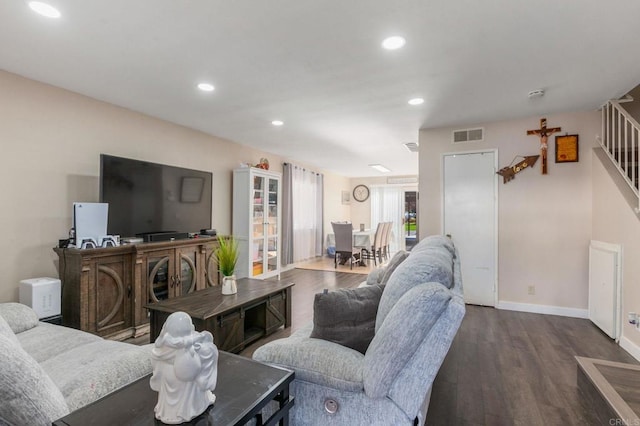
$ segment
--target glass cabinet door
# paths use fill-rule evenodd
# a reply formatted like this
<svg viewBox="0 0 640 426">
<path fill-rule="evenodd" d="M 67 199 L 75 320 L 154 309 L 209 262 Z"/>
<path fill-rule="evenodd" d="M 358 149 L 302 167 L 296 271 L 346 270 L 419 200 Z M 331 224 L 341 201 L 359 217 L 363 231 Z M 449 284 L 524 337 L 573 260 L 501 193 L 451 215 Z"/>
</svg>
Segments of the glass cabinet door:
<svg viewBox="0 0 640 426">
<path fill-rule="evenodd" d="M 171 257 L 170 253 L 165 252 L 160 254 L 152 256 L 149 256 L 147 269 L 148 279 L 149 302 L 157 302 L 169 298 L 170 296 L 169 292 L 173 283 L 171 276 L 170 263 Z"/>
<path fill-rule="evenodd" d="M 264 271 L 264 249 L 265 227 L 265 199 L 268 195 L 265 190 L 266 184 L 266 179 L 261 176 L 254 176 L 253 185 L 252 208 L 252 232 L 253 246 L 251 247 L 252 253 L 252 267 L 251 276 L 261 275 Z"/>
<path fill-rule="evenodd" d="M 197 276 L 196 265 L 196 261 L 197 251 L 192 248 L 178 250 L 179 264 L 179 279 L 180 283 L 176 293 L 183 295 L 193 292 L 196 288 L 196 280 Z"/>
<path fill-rule="evenodd" d="M 279 187 L 277 179 L 269 178 L 268 181 L 268 203 L 267 207 L 268 211 L 267 230 L 267 249 L 266 268 L 269 272 L 278 270 L 278 249 L 277 251 L 279 234 L 278 223 L 278 213 Z"/>
</svg>

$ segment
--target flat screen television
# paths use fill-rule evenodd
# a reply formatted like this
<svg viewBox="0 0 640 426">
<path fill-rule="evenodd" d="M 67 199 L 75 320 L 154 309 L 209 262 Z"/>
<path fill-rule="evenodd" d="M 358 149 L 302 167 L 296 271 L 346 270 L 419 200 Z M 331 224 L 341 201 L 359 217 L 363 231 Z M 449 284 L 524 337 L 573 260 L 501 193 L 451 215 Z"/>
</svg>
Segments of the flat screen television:
<svg viewBox="0 0 640 426">
<path fill-rule="evenodd" d="M 160 233 L 189 233 L 211 228 L 212 206 L 212 173 L 184 168 L 101 154 L 100 191 L 100 202 L 109 204 L 107 234 L 129 237 Z"/>
</svg>

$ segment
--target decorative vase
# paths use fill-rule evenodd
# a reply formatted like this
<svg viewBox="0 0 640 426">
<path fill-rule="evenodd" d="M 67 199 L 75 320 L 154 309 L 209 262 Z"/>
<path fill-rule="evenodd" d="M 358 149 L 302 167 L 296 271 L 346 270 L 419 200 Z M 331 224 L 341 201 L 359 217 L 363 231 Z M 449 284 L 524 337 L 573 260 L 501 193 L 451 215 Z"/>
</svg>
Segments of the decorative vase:
<svg viewBox="0 0 640 426">
<path fill-rule="evenodd" d="M 237 292 L 237 287 L 235 274 L 230 276 L 225 276 L 223 277 L 222 288 L 222 294 L 225 295 L 229 295 L 236 294 Z"/>
</svg>

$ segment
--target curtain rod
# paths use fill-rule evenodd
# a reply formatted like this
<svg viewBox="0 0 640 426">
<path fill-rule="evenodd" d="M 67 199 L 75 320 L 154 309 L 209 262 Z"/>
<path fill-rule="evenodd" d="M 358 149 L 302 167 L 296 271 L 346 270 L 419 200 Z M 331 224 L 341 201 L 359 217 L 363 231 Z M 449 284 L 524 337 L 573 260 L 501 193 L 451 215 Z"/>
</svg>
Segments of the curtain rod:
<svg viewBox="0 0 640 426">
<path fill-rule="evenodd" d="M 297 168 L 301 169 L 304 171 L 308 171 L 315 174 L 322 176 L 323 176 L 323 174 L 319 172 L 314 172 L 316 171 L 309 170 L 301 166 L 296 165 L 292 163 L 287 162 L 283 162 L 283 165 L 288 165 Z"/>
</svg>

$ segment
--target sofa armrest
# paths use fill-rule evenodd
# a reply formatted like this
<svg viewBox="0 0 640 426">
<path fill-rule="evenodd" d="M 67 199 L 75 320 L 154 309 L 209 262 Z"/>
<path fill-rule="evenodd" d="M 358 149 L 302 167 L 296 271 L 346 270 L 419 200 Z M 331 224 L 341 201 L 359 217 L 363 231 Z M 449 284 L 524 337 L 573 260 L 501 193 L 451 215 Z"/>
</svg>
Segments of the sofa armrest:
<svg viewBox="0 0 640 426">
<path fill-rule="evenodd" d="M 287 338 L 272 341 L 257 349 L 252 356 L 256 360 L 294 370 L 296 379 L 346 391 L 360 391 L 364 390 L 363 381 L 363 367 L 364 355 L 355 350 L 327 341 L 298 335 Z"/>
<path fill-rule="evenodd" d="M 35 311 L 30 307 L 23 304 L 12 302 L 8 302 L 6 303 L 0 303 L 0 315 L 4 318 L 11 328 L 14 333 L 17 334 L 38 326 L 39 319 Z"/>
</svg>

